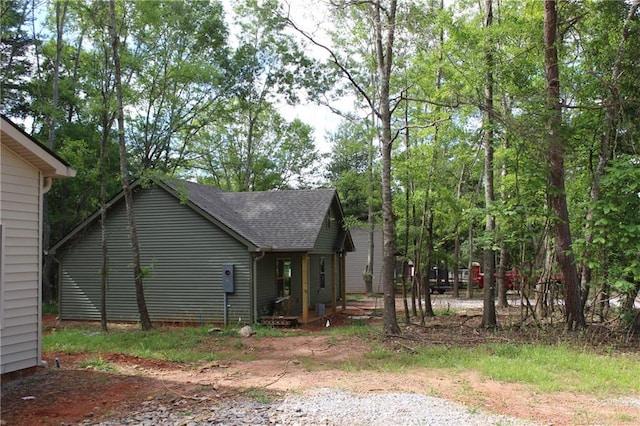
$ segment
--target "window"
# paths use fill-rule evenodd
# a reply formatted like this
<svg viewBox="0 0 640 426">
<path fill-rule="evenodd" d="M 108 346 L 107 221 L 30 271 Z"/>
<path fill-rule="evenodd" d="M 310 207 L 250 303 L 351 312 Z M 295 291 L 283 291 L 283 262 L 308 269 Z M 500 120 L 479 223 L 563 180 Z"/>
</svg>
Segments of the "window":
<svg viewBox="0 0 640 426">
<path fill-rule="evenodd" d="M 289 296 L 291 293 L 291 259 L 277 259 L 276 264 L 276 284 L 277 296 L 280 297 Z"/>
<path fill-rule="evenodd" d="M 320 289 L 324 289 L 326 285 L 326 266 L 325 257 L 321 257 L 320 260 L 319 269 L 320 277 L 319 275 L 320 283 Z"/>
</svg>

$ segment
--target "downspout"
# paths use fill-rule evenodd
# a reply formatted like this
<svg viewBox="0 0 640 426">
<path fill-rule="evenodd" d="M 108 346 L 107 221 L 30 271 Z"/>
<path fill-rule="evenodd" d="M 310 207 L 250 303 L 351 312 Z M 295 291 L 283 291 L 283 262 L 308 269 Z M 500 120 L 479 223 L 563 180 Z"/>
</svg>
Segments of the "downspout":
<svg viewBox="0 0 640 426">
<path fill-rule="evenodd" d="M 253 263 L 253 305 L 254 323 L 258 323 L 257 293 L 257 262 L 261 260 L 265 257 L 266 253 L 260 249 L 258 249 L 258 254 L 254 256 Z"/>
<path fill-rule="evenodd" d="M 42 305 L 42 289 L 41 283 L 38 287 L 38 339 L 37 348 L 38 366 L 46 368 L 48 366 L 46 361 L 41 358 L 42 354 L 42 315 L 42 311 L 40 308 Z M 40 214 L 40 227 L 42 231 L 43 215 L 46 213 L 42 211 L 43 200 L 43 196 L 51 189 L 53 181 L 53 177 L 43 177 L 43 181 L 40 196 L 39 206 Z M 40 268 L 39 281 L 42 282 L 42 270 Z M 40 255 L 38 261 L 41 266 L 42 264 L 42 255 Z M 40 247 L 42 247 L 42 236 L 40 239 Z"/>
</svg>

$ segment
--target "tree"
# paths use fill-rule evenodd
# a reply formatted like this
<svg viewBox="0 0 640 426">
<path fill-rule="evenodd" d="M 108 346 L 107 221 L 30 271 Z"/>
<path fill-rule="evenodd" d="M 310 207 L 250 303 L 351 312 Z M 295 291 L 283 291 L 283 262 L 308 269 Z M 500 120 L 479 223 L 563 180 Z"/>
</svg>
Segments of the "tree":
<svg viewBox="0 0 640 426">
<path fill-rule="evenodd" d="M 495 294 L 494 274 L 495 268 L 495 254 L 494 250 L 495 236 L 495 217 L 492 211 L 495 200 L 494 175 L 494 129 L 495 125 L 494 98 L 494 69 L 493 38 L 491 34 L 493 22 L 493 0 L 485 0 L 485 28 L 488 34 L 485 49 L 485 64 L 486 68 L 485 79 L 485 92 L 483 119 L 484 174 L 485 216 L 485 239 L 483 251 L 484 277 L 484 297 L 482 327 L 496 327 Z"/>
<path fill-rule="evenodd" d="M 59 114 L 59 89 L 61 59 L 63 47 L 63 36 L 67 11 L 68 1 L 55 1 L 55 8 L 56 32 L 56 52 L 53 67 L 53 90 L 52 103 L 49 116 L 47 117 L 48 125 L 48 146 L 51 150 L 55 150 L 56 134 L 58 123 L 57 115 Z M 43 298 L 48 303 L 53 303 L 53 284 L 50 279 L 52 275 L 53 258 L 48 254 L 51 240 L 51 227 L 48 206 L 48 195 L 44 193 L 43 200 L 43 239 L 42 243 L 45 250 L 42 278 Z"/>
<path fill-rule="evenodd" d="M 374 178 L 370 176 L 369 155 L 376 155 L 373 148 L 369 148 L 370 132 L 361 122 L 344 121 L 330 137 L 332 147 L 325 176 L 329 184 L 335 187 L 339 192 L 346 216 L 363 221 L 368 220 L 368 214 L 369 205 L 373 204 L 375 211 L 380 212 L 380 182 L 379 170 L 373 169 Z M 370 183 L 374 184 L 377 195 L 371 204 L 368 189 Z"/>
<path fill-rule="evenodd" d="M 220 113 L 226 94 L 231 86 L 227 72 L 227 31 L 224 21 L 224 10 L 219 1 L 188 0 L 180 1 L 129 2 L 125 6 L 131 18 L 131 22 L 123 64 L 123 72 L 131 73 L 126 86 L 126 101 L 130 113 L 128 118 L 127 135 L 134 165 L 139 165 L 142 170 L 150 169 L 169 174 L 188 169 L 195 156 L 193 144 L 199 132 Z"/>
<path fill-rule="evenodd" d="M 392 132 L 392 115 L 394 110 L 390 90 L 391 73 L 392 73 L 397 4 L 397 0 L 390 0 L 389 2 L 375 1 L 370 5 L 370 10 L 375 41 L 375 54 L 377 66 L 379 90 L 378 97 L 380 106 L 376 110 L 376 114 L 380 120 L 380 140 L 382 155 L 382 207 L 383 229 L 383 259 L 382 280 L 384 291 L 384 309 L 383 318 L 385 334 L 391 335 L 400 333 L 396 315 L 394 270 L 395 258 L 395 225 L 391 187 L 391 161 L 394 138 Z"/>
<path fill-rule="evenodd" d="M 637 100 L 625 94 L 638 91 L 637 46 L 630 42 L 637 38 L 638 30 L 637 21 L 640 1 L 630 2 L 589 3 L 589 13 L 579 10 L 585 16 L 577 24 L 576 33 L 580 34 L 581 43 L 574 48 L 585 51 L 580 69 L 571 79 L 574 85 L 583 88 L 577 91 L 579 104 L 591 106 L 576 110 L 571 118 L 572 122 L 579 122 L 576 130 L 585 141 L 592 141 L 591 146 L 586 145 L 584 149 L 592 151 L 595 158 L 587 163 L 589 172 L 579 182 L 574 191 L 579 189 L 584 192 L 584 227 L 581 239 L 574 240 L 574 249 L 581 264 L 580 274 L 583 308 L 587 302 L 590 288 L 596 288 L 594 308 L 603 321 L 611 290 L 627 293 L 627 289 L 634 286 L 629 266 L 635 263 L 623 254 L 630 245 L 626 244 L 609 245 L 608 241 L 615 236 L 618 241 L 629 238 L 620 234 L 618 226 L 629 222 L 621 217 L 614 221 L 611 217 L 636 197 L 628 193 L 610 205 L 611 198 L 617 196 L 602 189 L 602 181 L 609 182 L 617 180 L 628 161 L 626 154 L 635 151 L 634 142 L 637 132 L 633 116 L 638 111 Z M 588 69 L 590 78 L 582 77 L 583 69 Z M 607 214 L 603 214 L 604 205 L 607 209 L 614 208 Z M 618 186 L 623 189 L 627 184 L 619 181 Z"/>
<path fill-rule="evenodd" d="M 558 60 L 558 45 L 560 41 L 557 34 L 558 23 L 557 0 L 545 0 L 544 19 L 545 63 L 547 87 L 546 89 L 548 114 L 546 139 L 548 143 L 548 152 L 550 168 L 549 183 L 549 202 L 556 217 L 554 226 L 555 248 L 555 255 L 564 276 L 565 318 L 567 326 L 570 330 L 586 326 L 580 296 L 580 290 L 572 247 L 571 235 L 565 187 L 564 160 L 564 143 L 562 129 L 562 107 L 560 89 L 560 78 Z"/>
<path fill-rule="evenodd" d="M 123 102 L 122 75 L 119 51 L 119 39 L 116 22 L 116 13 L 115 0 L 109 0 L 109 28 L 112 48 L 115 88 L 117 107 L 118 137 L 120 149 L 120 172 L 126 207 L 128 226 L 131 240 L 133 259 L 133 272 L 134 278 L 136 299 L 139 312 L 142 330 L 146 331 L 152 328 L 151 322 L 147 308 L 144 293 L 144 288 L 142 270 L 140 256 L 140 246 L 137 235 L 137 231 L 133 208 L 132 194 L 129 182 L 128 171 L 127 150 L 125 138 L 125 126 Z"/>
<path fill-rule="evenodd" d="M 29 59 L 30 50 L 36 42 L 23 28 L 29 18 L 29 9 L 31 5 L 31 0 L 3 0 L 0 4 L 0 67 L 2 71 L 2 84 L 0 84 L 0 112 L 8 116 L 23 117 L 27 115 L 29 109 L 28 104 L 28 81 L 25 77 L 29 75 L 32 69 L 32 65 Z"/>
<path fill-rule="evenodd" d="M 200 155 L 196 165 L 211 176 L 210 180 L 220 187 L 236 191 L 265 190 L 295 186 L 305 187 L 313 184 L 312 180 L 316 175 L 315 166 L 319 159 L 312 137 L 312 127 L 298 119 L 288 120 L 283 115 L 280 107 L 301 102 L 306 96 L 323 90 L 323 80 L 315 62 L 308 58 L 304 51 L 292 35 L 286 31 L 286 20 L 274 12 L 278 2 L 247 0 L 234 5 L 235 25 L 239 30 L 231 43 L 239 45 L 229 53 L 226 76 L 229 86 L 226 96 L 228 100 L 219 113 L 221 119 L 204 126 L 205 133 L 198 138 L 197 151 Z"/>
<path fill-rule="evenodd" d="M 367 247 L 367 261 L 362 272 L 366 293 L 373 293 L 373 285 L 374 255 L 376 248 L 374 242 L 375 225 L 379 218 L 380 210 L 380 183 L 379 168 L 377 164 L 377 154 L 372 145 L 373 136 L 368 125 L 356 120 L 344 120 L 336 132 L 331 135 L 332 149 L 326 175 L 329 184 L 335 187 L 340 195 L 346 217 L 362 223 L 367 223 L 369 231 L 369 237 Z"/>
<path fill-rule="evenodd" d="M 200 158 L 193 164 L 205 174 L 201 180 L 227 190 L 244 191 L 281 189 L 293 187 L 310 187 L 316 174 L 315 169 L 319 156 L 312 137 L 312 128 L 297 118 L 288 123 L 272 105 L 266 105 L 260 115 L 260 119 L 251 125 L 236 110 L 228 116 L 232 119 L 206 126 L 197 139 L 197 151 Z M 250 154 L 246 139 L 248 131 L 252 134 Z M 251 167 L 247 169 L 247 156 L 251 156 Z"/>
<path fill-rule="evenodd" d="M 391 185 L 391 162 L 393 145 L 395 138 L 392 128 L 392 117 L 398 103 L 391 95 L 391 80 L 393 65 L 394 44 L 396 27 L 397 0 L 377 0 L 365 3 L 346 1 L 335 2 L 336 10 L 344 12 L 353 12 L 362 23 L 366 23 L 372 34 L 372 49 L 374 62 L 376 67 L 374 92 L 367 91 L 366 86 L 357 77 L 358 71 L 349 67 L 354 64 L 343 60 L 336 51 L 319 42 L 289 19 L 290 25 L 312 43 L 328 52 L 332 62 L 349 82 L 358 95 L 364 99 L 369 108 L 380 122 L 379 131 L 380 148 L 382 153 L 382 185 L 383 255 L 382 282 L 384 294 L 384 311 L 383 318 L 385 335 L 393 335 L 401 333 L 397 320 L 395 302 L 395 282 L 394 278 L 395 252 L 395 224 Z"/>
</svg>

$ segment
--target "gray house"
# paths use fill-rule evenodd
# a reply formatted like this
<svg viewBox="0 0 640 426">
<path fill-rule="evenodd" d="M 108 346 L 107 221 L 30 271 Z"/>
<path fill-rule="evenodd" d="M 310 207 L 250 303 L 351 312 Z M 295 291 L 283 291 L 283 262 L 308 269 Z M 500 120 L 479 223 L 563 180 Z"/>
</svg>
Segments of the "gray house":
<svg viewBox="0 0 640 426">
<path fill-rule="evenodd" d="M 133 206 L 140 244 L 142 265 L 146 272 L 144 280 L 146 302 L 152 321 L 178 321 L 226 323 L 252 323 L 273 314 L 276 301 L 287 311 L 274 313 L 301 317 L 302 323 L 310 320 L 310 310 L 322 305 L 333 310 L 345 302 L 345 271 L 346 253 L 354 250 L 351 235 L 344 229 L 342 208 L 336 191 L 331 189 L 254 192 L 230 192 L 186 181 L 174 180 L 154 180 L 149 185 L 133 184 Z M 53 247 L 59 266 L 60 319 L 96 320 L 100 318 L 100 285 L 101 247 L 99 211 Z M 110 320 L 135 321 L 139 319 L 135 297 L 131 262 L 132 258 L 123 193 L 108 202 L 107 238 L 109 266 L 107 298 L 107 313 Z"/>
<path fill-rule="evenodd" d="M 53 178 L 74 177 L 75 171 L 66 162 L 26 133 L 7 118 L 0 116 L 0 323 L 0 371 L 2 378 L 29 372 L 40 364 L 41 344 L 41 282 L 43 203 L 43 196 L 51 187 Z"/>
</svg>

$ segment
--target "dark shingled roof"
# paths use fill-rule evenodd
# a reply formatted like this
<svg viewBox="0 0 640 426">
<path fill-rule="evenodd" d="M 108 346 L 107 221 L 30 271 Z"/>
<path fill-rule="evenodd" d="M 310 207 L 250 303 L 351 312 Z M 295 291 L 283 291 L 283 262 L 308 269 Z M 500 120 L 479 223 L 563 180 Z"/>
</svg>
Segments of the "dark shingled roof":
<svg viewBox="0 0 640 426">
<path fill-rule="evenodd" d="M 180 195 L 184 195 L 192 203 L 215 219 L 253 244 L 257 247 L 274 251 L 283 250 L 291 251 L 312 249 L 323 225 L 325 217 L 337 195 L 335 189 L 289 190 L 254 192 L 231 192 L 187 181 L 165 182 Z"/>
</svg>

